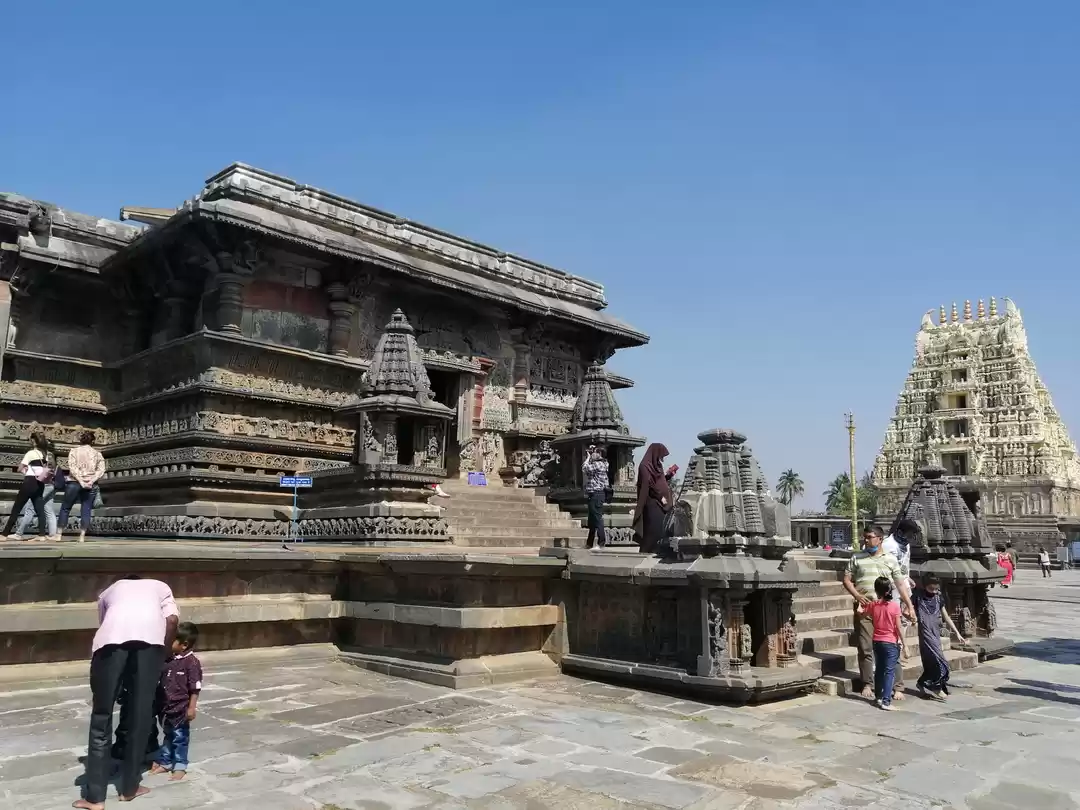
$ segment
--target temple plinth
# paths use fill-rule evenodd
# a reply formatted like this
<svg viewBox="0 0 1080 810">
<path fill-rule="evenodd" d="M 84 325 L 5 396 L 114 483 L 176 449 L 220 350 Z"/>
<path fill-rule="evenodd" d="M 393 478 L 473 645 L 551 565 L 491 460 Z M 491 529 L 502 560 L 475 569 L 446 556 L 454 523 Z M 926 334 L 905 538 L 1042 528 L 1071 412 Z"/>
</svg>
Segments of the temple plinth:
<svg viewBox="0 0 1080 810">
<path fill-rule="evenodd" d="M 786 534 L 786 514 L 764 489 L 763 477 L 741 434 L 730 430 L 709 430 L 698 435 L 703 444 L 688 464 L 682 496 L 677 505 L 676 532 L 661 555 L 648 557 L 620 550 L 597 553 L 556 550 L 544 552 L 569 556 L 565 577 L 576 590 L 567 603 L 568 649 L 563 658 L 564 669 L 668 688 L 677 688 L 725 700 L 751 702 L 786 696 L 813 688 L 818 671 L 798 664 L 799 641 L 792 606 L 798 587 L 819 582 L 819 575 L 783 553 L 792 545 Z"/>
</svg>

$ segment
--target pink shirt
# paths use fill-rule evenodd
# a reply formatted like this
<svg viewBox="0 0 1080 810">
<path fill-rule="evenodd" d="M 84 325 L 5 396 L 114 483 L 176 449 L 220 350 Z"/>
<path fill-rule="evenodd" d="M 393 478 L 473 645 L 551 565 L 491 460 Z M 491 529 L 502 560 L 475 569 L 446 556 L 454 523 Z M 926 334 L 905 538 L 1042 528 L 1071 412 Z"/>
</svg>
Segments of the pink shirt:
<svg viewBox="0 0 1080 810">
<path fill-rule="evenodd" d="M 119 580 L 100 594 L 98 602 L 99 628 L 93 640 L 92 652 L 108 645 L 117 645 L 133 641 L 139 641 L 154 645 L 164 645 L 167 617 L 180 615 L 170 588 L 163 582 L 151 579 L 133 580 Z"/>
<path fill-rule="evenodd" d="M 896 643 L 900 641 L 896 628 L 897 619 L 901 613 L 899 604 L 895 602 L 884 602 L 877 600 L 867 606 L 866 611 L 872 618 L 874 630 L 873 641 L 880 641 Z"/>
</svg>

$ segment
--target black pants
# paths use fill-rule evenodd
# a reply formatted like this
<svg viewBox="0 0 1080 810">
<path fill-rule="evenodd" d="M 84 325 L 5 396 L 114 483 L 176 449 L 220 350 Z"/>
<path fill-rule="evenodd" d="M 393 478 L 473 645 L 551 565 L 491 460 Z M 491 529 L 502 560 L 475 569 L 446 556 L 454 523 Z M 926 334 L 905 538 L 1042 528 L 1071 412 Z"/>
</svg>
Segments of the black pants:
<svg viewBox="0 0 1080 810">
<path fill-rule="evenodd" d="M 587 542 L 587 547 L 592 547 L 594 542 L 598 537 L 598 545 L 603 548 L 606 544 L 606 536 L 604 522 L 605 493 L 603 491 L 587 493 L 588 517 L 587 525 L 589 530 Z"/>
<path fill-rule="evenodd" d="M 32 502 L 37 516 L 39 534 L 44 534 L 46 530 L 45 508 L 43 495 L 44 491 L 44 483 L 40 481 L 33 475 L 25 475 L 15 498 L 11 512 L 6 522 L 2 534 L 6 536 L 11 533 L 17 520 L 28 501 Z"/>
<path fill-rule="evenodd" d="M 126 747 L 130 734 L 132 719 L 130 692 L 126 689 L 122 689 L 118 701 L 120 705 L 119 719 L 115 731 L 115 741 L 112 747 L 112 758 L 116 760 L 123 760 Z M 160 748 L 158 737 L 158 728 L 156 720 L 152 719 L 146 745 L 145 761 L 151 761 Z M 152 710 L 154 718 L 158 716 L 160 708 L 156 700 Z"/>
<path fill-rule="evenodd" d="M 92 705 L 86 766 L 86 781 L 84 797 L 90 803 L 104 803 L 111 770 L 112 719 L 114 707 L 123 689 L 127 690 L 125 704 L 130 719 L 118 786 L 121 795 L 133 796 L 140 784 L 145 753 L 144 745 L 153 722 L 153 703 L 164 660 L 164 646 L 138 642 L 129 642 L 121 645 L 108 645 L 95 652 L 91 662 L 90 678 Z"/>
</svg>

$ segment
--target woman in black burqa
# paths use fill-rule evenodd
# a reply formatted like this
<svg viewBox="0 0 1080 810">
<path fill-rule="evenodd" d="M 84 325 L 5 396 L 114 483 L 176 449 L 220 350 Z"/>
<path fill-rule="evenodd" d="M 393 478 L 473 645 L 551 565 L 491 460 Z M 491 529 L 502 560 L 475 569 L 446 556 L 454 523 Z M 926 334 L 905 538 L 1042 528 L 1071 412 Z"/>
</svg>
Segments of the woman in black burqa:
<svg viewBox="0 0 1080 810">
<path fill-rule="evenodd" d="M 655 443 L 649 445 L 639 466 L 637 480 L 637 499 L 633 522 L 634 539 L 639 545 L 639 551 L 643 553 L 655 553 L 663 540 L 665 514 L 673 507 L 673 498 L 669 482 L 676 469 L 665 472 L 662 464 L 669 452 L 663 444 Z"/>
</svg>

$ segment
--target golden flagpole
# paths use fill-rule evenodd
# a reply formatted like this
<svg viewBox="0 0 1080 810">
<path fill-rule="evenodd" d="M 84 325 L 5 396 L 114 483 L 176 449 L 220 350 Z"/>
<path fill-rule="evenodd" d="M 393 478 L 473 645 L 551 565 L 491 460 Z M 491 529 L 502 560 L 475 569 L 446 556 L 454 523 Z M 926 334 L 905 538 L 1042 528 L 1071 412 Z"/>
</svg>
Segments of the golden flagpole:
<svg viewBox="0 0 1080 810">
<path fill-rule="evenodd" d="M 849 483 L 851 490 L 851 527 L 852 547 L 855 552 L 860 551 L 860 542 L 858 510 L 858 503 L 855 456 L 855 422 L 853 414 L 849 411 L 846 415 L 846 425 L 849 436 Z"/>
</svg>

